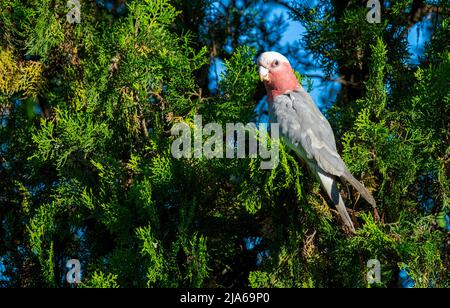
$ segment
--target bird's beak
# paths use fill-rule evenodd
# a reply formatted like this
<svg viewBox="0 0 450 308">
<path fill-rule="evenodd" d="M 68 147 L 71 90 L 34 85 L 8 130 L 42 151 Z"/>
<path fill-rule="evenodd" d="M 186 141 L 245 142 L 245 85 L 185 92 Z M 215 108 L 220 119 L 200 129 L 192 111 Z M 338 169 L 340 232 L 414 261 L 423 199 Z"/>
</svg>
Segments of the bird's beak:
<svg viewBox="0 0 450 308">
<path fill-rule="evenodd" d="M 263 82 L 267 81 L 267 83 L 270 79 L 269 78 L 269 70 L 266 68 L 262 66 L 259 66 L 259 72 L 260 80 Z"/>
</svg>

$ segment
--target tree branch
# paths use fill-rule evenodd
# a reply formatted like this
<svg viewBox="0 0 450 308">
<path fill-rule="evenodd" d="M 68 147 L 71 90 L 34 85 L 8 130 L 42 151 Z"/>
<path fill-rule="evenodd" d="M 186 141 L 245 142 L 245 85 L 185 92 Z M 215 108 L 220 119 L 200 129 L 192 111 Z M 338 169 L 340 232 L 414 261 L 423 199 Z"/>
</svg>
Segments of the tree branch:
<svg viewBox="0 0 450 308">
<path fill-rule="evenodd" d="M 355 87 L 360 86 L 360 82 L 354 82 L 346 80 L 344 76 L 340 76 L 339 78 L 333 79 L 327 76 L 320 75 L 316 74 L 302 74 L 302 76 L 310 78 L 313 78 L 322 79 L 323 82 L 337 82 L 346 86 L 353 86 Z"/>
</svg>

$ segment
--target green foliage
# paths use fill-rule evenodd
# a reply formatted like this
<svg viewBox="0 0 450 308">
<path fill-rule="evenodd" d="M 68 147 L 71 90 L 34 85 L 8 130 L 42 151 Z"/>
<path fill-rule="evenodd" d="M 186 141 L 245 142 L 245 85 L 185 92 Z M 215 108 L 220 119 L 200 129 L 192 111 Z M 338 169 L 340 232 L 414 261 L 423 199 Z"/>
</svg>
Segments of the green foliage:
<svg viewBox="0 0 450 308">
<path fill-rule="evenodd" d="M 143 242 L 142 247 L 142 254 L 147 257 L 148 268 L 147 273 L 148 285 L 152 286 L 155 282 L 160 281 L 164 284 L 168 279 L 168 275 L 164 273 L 167 265 L 166 261 L 163 256 L 161 249 L 158 249 L 159 243 L 153 239 L 151 230 L 148 227 L 147 229 L 139 228 L 137 231 L 137 235 L 139 239 Z"/>
<path fill-rule="evenodd" d="M 89 280 L 88 284 L 84 283 L 80 286 L 86 288 L 119 288 L 119 286 L 116 281 L 117 281 L 117 275 L 110 274 L 106 275 L 104 273 L 100 272 L 94 272 L 92 276 Z"/>
<path fill-rule="evenodd" d="M 42 268 L 42 275 L 46 284 L 50 286 L 53 286 L 55 282 L 54 265 L 54 244 L 52 240 L 52 235 L 55 231 L 55 227 L 53 224 L 56 212 L 55 204 L 48 205 L 44 204 L 39 208 L 27 227 L 30 240 L 29 239 L 31 251 L 37 257 Z"/>
<path fill-rule="evenodd" d="M 58 16 L 63 16 L 65 6 L 64 1 L 57 1 L 57 3 L 52 3 L 52 0 L 46 0 L 40 2 L 34 1 L 36 6 L 36 10 L 32 16 L 29 25 L 27 25 L 31 34 L 25 43 L 27 48 L 27 53 L 33 55 L 38 55 L 42 57 L 44 61 L 46 60 L 52 50 L 60 45 L 64 40 L 64 36 L 63 25 L 64 19 L 62 19 Z M 53 6 L 52 10 L 47 9 Z"/>
<path fill-rule="evenodd" d="M 393 226 L 393 231 L 397 234 L 400 239 L 397 249 L 399 255 L 402 256 L 403 262 L 399 262 L 399 267 L 408 269 L 417 287 L 421 288 L 436 287 L 448 287 L 448 274 L 446 262 L 446 254 L 449 254 L 442 247 L 445 243 L 441 231 L 434 228 L 435 223 L 433 215 L 425 217 L 409 219 L 401 218 L 399 224 Z"/>
<path fill-rule="evenodd" d="M 13 51 L 0 49 L 0 91 L 7 96 L 12 96 L 21 92 L 27 97 L 34 97 L 42 92 L 46 81 L 42 75 L 42 63 L 34 61 L 31 61 L 26 64 L 18 63 L 16 59 L 15 60 Z"/>
<path fill-rule="evenodd" d="M 334 106 L 327 112 L 342 156 L 352 173 L 372 192 L 379 206 L 374 210 L 342 185 L 341 190 L 357 227 L 355 236 L 344 233 L 337 215 L 306 166 L 281 143 L 278 166 L 272 170 L 261 170 L 261 159 L 174 159 L 170 153 L 172 125 L 182 121 L 194 128 L 194 116 L 202 114 L 204 123 L 256 122 L 255 108 L 264 94 L 254 61 L 260 50 L 275 46 L 285 22 L 275 20 L 269 30 L 256 19 L 269 11 L 260 1 L 227 9 L 229 21 L 210 13 L 209 1 L 192 1 L 188 8 L 183 1 L 156 0 L 127 1 L 127 14 L 112 14 L 92 1 L 82 1 L 81 24 L 68 24 L 66 0 L 25 1 L 2 0 L 0 6 L 0 258 L 7 268 L 8 281 L 0 281 L 1 286 L 24 286 L 69 287 L 65 280 L 67 259 L 81 259 L 83 275 L 81 288 L 149 287 L 398 287 L 398 271 L 407 268 L 417 287 L 449 287 L 449 249 L 444 217 L 450 211 L 449 135 L 450 81 L 449 18 L 438 18 L 433 36 L 418 67 L 408 63 L 406 34 L 411 1 L 397 1 L 384 8 L 382 24 L 366 23 L 366 8 L 353 1 L 319 1 L 317 8 L 310 8 L 302 1 L 292 1 L 291 17 L 302 22 L 308 30 L 301 47 L 317 59 L 328 76 L 340 75 L 343 85 Z M 225 67 L 214 94 L 208 91 L 207 73 L 215 56 L 223 57 Z M 367 285 L 367 260 L 379 259 L 383 275 L 380 285 Z M 259 239 L 247 248 L 250 239 Z"/>
<path fill-rule="evenodd" d="M 204 112 L 208 114 L 213 114 L 213 120 L 222 123 L 234 123 L 238 122 L 247 123 L 253 119 L 254 113 L 253 95 L 258 81 L 257 69 L 254 63 L 254 58 L 256 54 L 255 50 L 248 47 L 239 47 L 230 59 L 225 61 L 225 71 L 222 76 L 222 79 L 219 85 L 219 89 L 222 95 L 215 103 L 210 103 L 205 106 Z"/>
</svg>

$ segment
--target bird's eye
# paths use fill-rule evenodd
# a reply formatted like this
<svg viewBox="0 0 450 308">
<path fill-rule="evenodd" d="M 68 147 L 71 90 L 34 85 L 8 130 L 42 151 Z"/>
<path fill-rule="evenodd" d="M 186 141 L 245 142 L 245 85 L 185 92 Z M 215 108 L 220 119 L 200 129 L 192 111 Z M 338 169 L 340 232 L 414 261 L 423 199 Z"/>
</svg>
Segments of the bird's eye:
<svg viewBox="0 0 450 308">
<path fill-rule="evenodd" d="M 279 61 L 278 60 L 274 60 L 272 64 L 273 67 L 275 67 L 279 65 Z"/>
</svg>

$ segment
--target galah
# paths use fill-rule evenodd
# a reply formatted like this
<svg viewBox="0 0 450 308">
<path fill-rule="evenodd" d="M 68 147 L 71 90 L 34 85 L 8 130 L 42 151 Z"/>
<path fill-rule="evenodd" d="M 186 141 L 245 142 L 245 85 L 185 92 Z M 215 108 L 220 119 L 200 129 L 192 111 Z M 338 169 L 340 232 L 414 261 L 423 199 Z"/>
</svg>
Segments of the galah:
<svg viewBox="0 0 450 308">
<path fill-rule="evenodd" d="M 259 73 L 261 81 L 263 81 L 266 89 L 269 106 L 270 122 L 279 123 L 281 135 L 287 146 L 293 150 L 301 159 L 305 161 L 309 169 L 320 181 L 324 189 L 350 231 L 355 232 L 353 223 L 347 211 L 343 200 L 337 188 L 337 179 L 345 180 L 358 190 L 363 198 L 375 207 L 376 203 L 370 192 L 351 174 L 337 151 L 333 131 L 329 123 L 317 107 L 311 97 L 302 87 L 298 81 L 287 58 L 276 52 L 263 52 L 258 59 Z"/>
</svg>

